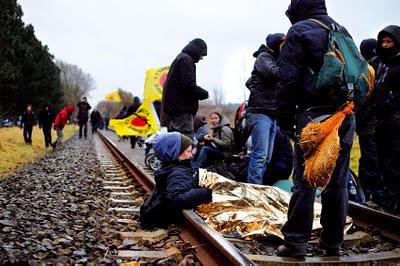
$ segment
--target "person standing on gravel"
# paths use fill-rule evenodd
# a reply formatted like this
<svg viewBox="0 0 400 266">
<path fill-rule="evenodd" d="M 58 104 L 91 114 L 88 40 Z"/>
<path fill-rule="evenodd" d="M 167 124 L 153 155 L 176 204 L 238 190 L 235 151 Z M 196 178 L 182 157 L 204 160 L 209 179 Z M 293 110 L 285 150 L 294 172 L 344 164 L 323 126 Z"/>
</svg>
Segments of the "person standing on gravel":
<svg viewBox="0 0 400 266">
<path fill-rule="evenodd" d="M 161 108 L 161 125 L 167 127 L 169 131 L 176 131 L 187 135 L 193 137 L 194 131 L 194 117 L 198 110 L 199 104 L 199 100 L 203 100 L 208 98 L 208 92 L 196 84 L 196 64 L 207 55 L 207 44 L 201 39 L 198 38 L 193 40 L 187 45 L 183 49 L 173 62 L 168 73 L 163 92 Z"/>
<path fill-rule="evenodd" d="M 45 146 L 47 149 L 52 142 L 51 130 L 52 124 L 55 118 L 54 113 L 51 109 L 49 105 L 45 105 L 43 110 L 39 113 L 39 128 L 42 128 L 45 141 Z"/>
<path fill-rule="evenodd" d="M 32 133 L 33 127 L 36 123 L 37 118 L 36 117 L 35 113 L 32 109 L 32 105 L 30 104 L 29 103 L 26 107 L 26 111 L 23 113 L 21 123 L 21 130 L 23 127 L 23 135 L 25 143 L 25 144 L 30 145 L 32 145 Z"/>
<path fill-rule="evenodd" d="M 278 84 L 278 99 L 279 105 L 277 115 L 280 128 L 283 134 L 290 136 L 300 135 L 303 128 L 312 120 L 322 115 L 334 113 L 343 103 L 342 99 L 336 101 L 329 92 L 318 93 L 316 87 L 318 75 L 324 60 L 324 56 L 328 48 L 328 39 L 329 31 L 311 19 L 315 19 L 327 25 L 338 24 L 328 15 L 325 0 L 292 0 L 286 13 L 292 25 L 287 34 L 286 41 L 278 61 L 278 66 L 282 79 Z M 355 120 L 354 115 L 347 116 L 343 122 L 339 131 L 340 143 L 340 153 L 330 182 L 321 194 L 322 208 L 320 222 L 323 228 L 319 241 L 319 246 L 329 256 L 335 256 L 340 255 L 340 250 L 344 237 L 344 227 L 348 206 L 347 178 L 349 171 L 350 152 L 353 142 L 355 127 Z M 295 170 L 293 178 L 294 185 L 292 189 L 293 193 L 289 205 L 287 221 L 281 229 L 285 243 L 278 248 L 277 255 L 285 257 L 305 257 L 309 239 L 310 241 L 313 218 L 313 211 L 316 189 L 309 186 L 307 181 L 304 177 L 304 157 L 297 137 L 295 143 Z M 340 26 L 341 30 L 346 31 L 344 27 Z M 296 124 L 296 132 L 293 128 Z"/>
<path fill-rule="evenodd" d="M 53 143 L 50 145 L 54 148 L 56 148 L 57 145 L 62 143 L 63 137 L 63 133 L 62 131 L 65 126 L 67 123 L 69 118 L 74 111 L 75 110 L 73 106 L 74 105 L 67 105 L 66 107 L 59 112 L 54 121 L 54 129 L 56 130 L 57 134 L 57 140 Z"/>
<path fill-rule="evenodd" d="M 87 101 L 87 97 L 83 97 L 81 103 L 80 101 L 77 105 L 79 109 L 77 117 L 79 125 L 79 138 L 82 138 L 82 131 L 85 138 L 87 138 L 87 124 L 89 117 L 89 111 L 91 108 L 91 107 Z"/>
</svg>

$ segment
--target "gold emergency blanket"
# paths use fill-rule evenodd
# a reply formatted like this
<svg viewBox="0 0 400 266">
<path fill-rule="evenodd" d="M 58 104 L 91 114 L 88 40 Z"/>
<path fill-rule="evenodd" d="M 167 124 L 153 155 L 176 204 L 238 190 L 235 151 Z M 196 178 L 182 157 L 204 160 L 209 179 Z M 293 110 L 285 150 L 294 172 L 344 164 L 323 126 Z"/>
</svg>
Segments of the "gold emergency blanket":
<svg viewBox="0 0 400 266">
<path fill-rule="evenodd" d="M 213 192 L 213 203 L 205 204 L 199 206 L 196 211 L 206 222 L 210 226 L 223 235 L 233 237 L 241 237 L 245 239 L 274 238 L 275 237 L 284 238 L 280 230 L 287 219 L 288 206 L 291 195 L 287 192 L 276 187 L 251 184 L 236 182 L 215 173 L 209 172 L 204 169 L 200 169 L 199 178 L 199 183 L 201 187 L 211 188 Z M 320 229 L 319 218 L 321 207 L 320 203 L 315 202 L 314 207 L 314 217 L 313 230 Z"/>
</svg>

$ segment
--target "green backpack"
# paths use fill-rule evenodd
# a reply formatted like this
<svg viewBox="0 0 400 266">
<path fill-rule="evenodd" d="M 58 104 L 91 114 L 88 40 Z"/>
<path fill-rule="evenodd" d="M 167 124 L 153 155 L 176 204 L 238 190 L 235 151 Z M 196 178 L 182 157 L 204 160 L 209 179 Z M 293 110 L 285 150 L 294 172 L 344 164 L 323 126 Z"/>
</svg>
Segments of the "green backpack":
<svg viewBox="0 0 400 266">
<path fill-rule="evenodd" d="M 367 62 L 360 53 L 355 44 L 351 36 L 339 26 L 335 24 L 328 25 L 316 19 L 309 19 L 329 31 L 328 42 L 328 50 L 324 57 L 322 66 L 318 76 L 316 87 L 318 93 L 326 93 L 338 101 L 344 103 L 354 101 L 356 108 L 362 105 L 366 98 L 371 92 L 374 85 L 374 70 Z"/>
</svg>

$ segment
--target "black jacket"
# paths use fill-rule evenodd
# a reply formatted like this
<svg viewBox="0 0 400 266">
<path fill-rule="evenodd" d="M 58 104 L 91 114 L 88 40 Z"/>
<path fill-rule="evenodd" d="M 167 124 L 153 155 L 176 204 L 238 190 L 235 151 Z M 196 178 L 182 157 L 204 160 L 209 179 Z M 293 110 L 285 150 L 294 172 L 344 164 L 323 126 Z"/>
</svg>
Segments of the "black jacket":
<svg viewBox="0 0 400 266">
<path fill-rule="evenodd" d="M 35 125 L 37 120 L 36 115 L 34 111 L 30 111 L 30 112 L 25 111 L 22 115 L 21 124 L 21 128 L 24 127 L 31 127 Z"/>
<path fill-rule="evenodd" d="M 372 94 L 371 100 L 373 103 L 378 119 L 383 119 L 392 113 L 400 113 L 400 26 L 388 26 L 378 34 L 378 46 L 377 50 L 378 56 L 371 60 L 371 63 L 375 70 L 376 74 L 376 80 L 375 87 Z M 389 53 L 385 52 L 381 47 L 380 44 L 384 34 L 391 36 L 395 43 L 395 48 Z"/>
<path fill-rule="evenodd" d="M 173 62 L 168 73 L 167 79 L 164 86 L 162 101 L 161 112 L 171 116 L 182 113 L 190 113 L 195 115 L 198 109 L 199 100 L 208 99 L 208 92 L 200 87 L 196 83 L 196 63 L 198 62 L 200 57 L 207 54 L 207 47 L 205 42 L 200 39 L 195 39 L 188 44 L 176 58 Z"/>
<path fill-rule="evenodd" d="M 91 124 L 94 125 L 98 125 L 98 123 L 99 123 L 101 119 L 101 115 L 99 111 L 96 110 L 92 112 L 90 116 Z"/>
<path fill-rule="evenodd" d="M 131 116 L 133 114 L 137 111 L 141 104 L 139 98 L 137 97 L 135 97 L 133 103 L 128 107 L 127 112 L 127 117 Z"/>
<path fill-rule="evenodd" d="M 314 22 L 307 19 L 314 18 L 319 20 L 326 24 L 336 23 L 332 18 L 328 16 L 324 0 L 293 0 L 286 13 L 293 25 L 289 30 L 286 37 L 286 41 L 278 61 L 278 65 L 282 79 L 278 84 L 278 100 L 279 104 L 278 113 L 278 122 L 283 133 L 293 132 L 296 113 L 312 108 L 316 111 L 320 110 L 323 113 L 332 113 L 342 104 L 335 101 L 331 96 L 322 94 L 316 93 L 316 85 L 318 74 L 323 62 L 324 54 L 326 53 L 328 45 L 328 30 Z"/>
<path fill-rule="evenodd" d="M 48 110 L 43 109 L 39 114 L 39 125 L 44 128 L 48 128 L 51 127 L 53 122 L 55 118 L 55 115 L 50 109 Z"/>
<path fill-rule="evenodd" d="M 250 113 L 265 114 L 275 119 L 278 106 L 277 105 L 277 101 L 276 84 L 280 78 L 279 71 L 275 61 L 274 54 L 275 52 L 263 44 L 253 55 L 256 59 L 250 79 L 246 82 L 246 86 L 249 88 L 250 92 L 247 111 Z"/>
<path fill-rule="evenodd" d="M 79 109 L 77 117 L 80 123 L 86 123 L 88 121 L 89 117 L 89 111 L 91 108 L 91 106 L 86 102 L 79 102 L 77 105 Z"/>
<path fill-rule="evenodd" d="M 194 208 L 201 204 L 211 202 L 211 190 L 204 188 L 200 188 L 198 185 L 198 180 L 197 171 L 194 171 L 191 167 L 190 162 L 183 162 L 175 161 L 164 165 L 155 174 L 155 178 L 156 184 L 155 189 L 151 195 L 140 208 L 140 220 L 144 226 L 167 226 L 172 223 L 179 221 L 181 217 L 181 210 Z"/>
</svg>

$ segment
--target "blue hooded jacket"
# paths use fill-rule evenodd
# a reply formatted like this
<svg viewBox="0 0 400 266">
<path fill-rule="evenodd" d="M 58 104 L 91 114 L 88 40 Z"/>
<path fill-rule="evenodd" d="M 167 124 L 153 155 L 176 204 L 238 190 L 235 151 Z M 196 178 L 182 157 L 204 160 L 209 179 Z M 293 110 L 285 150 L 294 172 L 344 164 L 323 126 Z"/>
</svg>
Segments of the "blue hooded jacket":
<svg viewBox="0 0 400 266">
<path fill-rule="evenodd" d="M 211 190 L 204 188 L 198 187 L 198 172 L 192 169 L 190 160 L 180 161 L 178 158 L 181 147 L 181 134 L 176 132 L 161 135 L 155 139 L 154 149 L 157 157 L 163 162 L 161 169 L 155 172 L 155 178 L 156 186 L 152 194 L 140 208 L 140 220 L 144 226 L 167 226 L 172 223 L 179 222 L 181 215 L 181 210 L 194 208 L 201 204 L 210 202 L 212 198 L 212 194 Z"/>
<path fill-rule="evenodd" d="M 286 77 L 278 83 L 278 122 L 283 132 L 288 133 L 293 132 L 293 127 L 295 123 L 295 115 L 304 111 L 312 109 L 317 112 L 328 113 L 335 111 L 341 104 L 337 103 L 331 95 L 325 95 L 316 92 L 316 85 L 318 74 L 323 62 L 324 55 L 327 51 L 328 43 L 328 30 L 308 19 L 312 18 L 317 19 L 328 25 L 336 23 L 332 18 L 327 15 L 326 5 L 324 0 L 292 0 L 286 14 L 293 24 L 286 37 L 286 42 L 282 50 L 278 63 L 281 77 Z"/>
</svg>

